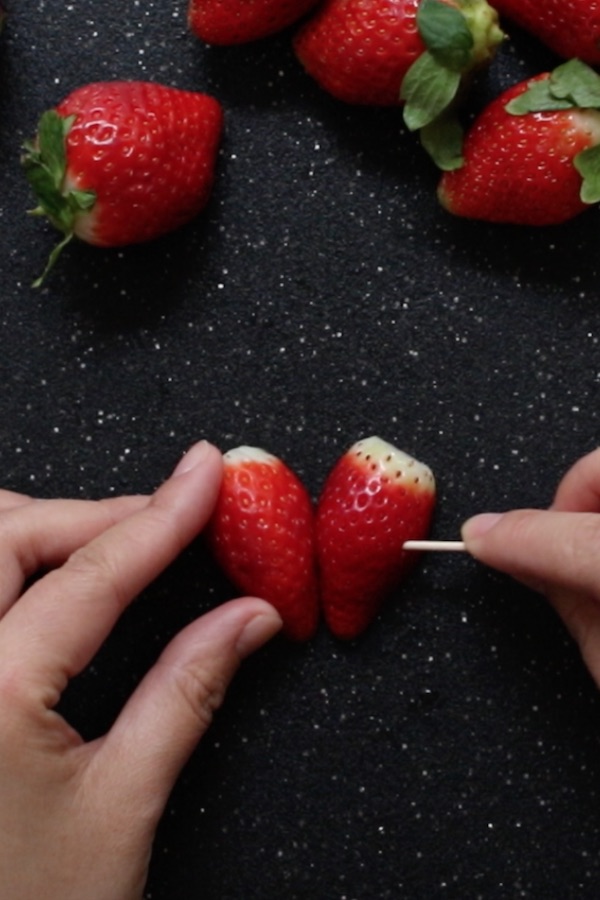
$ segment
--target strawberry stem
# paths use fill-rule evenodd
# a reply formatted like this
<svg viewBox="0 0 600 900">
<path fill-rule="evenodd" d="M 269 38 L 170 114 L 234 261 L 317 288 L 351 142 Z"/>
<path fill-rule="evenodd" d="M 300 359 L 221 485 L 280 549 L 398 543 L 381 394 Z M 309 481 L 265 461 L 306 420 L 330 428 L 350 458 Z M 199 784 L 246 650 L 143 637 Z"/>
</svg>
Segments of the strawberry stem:
<svg viewBox="0 0 600 900">
<path fill-rule="evenodd" d="M 54 266 L 62 251 L 73 238 L 73 232 L 69 232 L 65 236 L 58 244 L 56 244 L 49 255 L 46 265 L 42 274 L 31 284 L 35 288 L 41 287 L 45 280 L 48 274 Z"/>
<path fill-rule="evenodd" d="M 410 131 L 421 131 L 423 146 L 441 169 L 457 168 L 461 163 L 461 129 L 451 113 L 467 76 L 475 69 L 491 61 L 500 42 L 505 38 L 499 26 L 497 11 L 484 0 L 456 0 L 452 3 L 441 0 L 422 0 L 417 12 L 417 27 L 426 49 L 415 61 L 404 77 L 400 95 L 405 104 L 403 114 L 405 123 Z"/>
<path fill-rule="evenodd" d="M 65 180 L 67 169 L 67 152 L 66 145 L 68 134 L 75 120 L 74 116 L 62 117 L 54 109 L 43 113 L 39 123 L 36 141 L 25 144 L 21 162 L 26 176 L 39 204 L 31 213 L 40 216 L 46 216 L 53 225 L 65 235 L 51 253 L 43 275 L 34 282 L 34 286 L 40 286 L 61 252 L 74 236 L 76 223 L 78 216 L 92 209 L 96 201 L 95 192 L 65 188 Z"/>
</svg>

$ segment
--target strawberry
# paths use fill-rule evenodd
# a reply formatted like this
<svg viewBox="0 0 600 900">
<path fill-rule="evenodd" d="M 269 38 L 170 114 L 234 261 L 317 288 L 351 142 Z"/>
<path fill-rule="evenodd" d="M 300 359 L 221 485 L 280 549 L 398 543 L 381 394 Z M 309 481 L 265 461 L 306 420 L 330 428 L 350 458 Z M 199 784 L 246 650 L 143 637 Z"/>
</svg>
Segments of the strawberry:
<svg viewBox="0 0 600 900">
<path fill-rule="evenodd" d="M 537 37 L 556 53 L 566 59 L 577 58 L 592 65 L 600 64 L 600 0 L 546 0 L 542 3 L 537 0 L 494 0 L 493 4 L 500 15 L 505 17 Z"/>
<path fill-rule="evenodd" d="M 151 240 L 186 223 L 205 206 L 212 186 L 222 126 L 222 108 L 211 96 L 146 82 L 113 81 L 89 84 L 74 91 L 55 108 L 42 115 L 36 139 L 26 146 L 22 162 L 39 204 L 34 212 L 46 216 L 65 236 L 51 256 L 46 271 L 51 267 L 61 249 L 75 236 L 93 245 L 112 247 Z"/>
<path fill-rule="evenodd" d="M 424 538 L 428 533 L 435 502 L 435 486 L 432 472 L 427 466 L 375 436 L 357 442 L 336 463 L 327 478 L 317 505 L 316 522 L 316 541 L 322 605 L 325 618 L 335 636 L 345 639 L 356 638 L 374 619 L 386 597 L 412 569 L 417 555 L 403 549 L 404 541 Z"/>
<path fill-rule="evenodd" d="M 314 634 L 318 621 L 318 595 L 314 556 L 314 514 L 312 502 L 306 489 L 296 475 L 278 458 L 259 448 L 242 446 L 224 453 L 224 472 L 222 485 L 216 508 L 207 528 L 207 541 L 217 561 L 229 579 L 243 592 L 258 596 L 272 604 L 282 617 L 284 633 L 293 640 L 306 641 Z"/>
<path fill-rule="evenodd" d="M 294 51 L 307 72 L 326 90 L 335 97 L 348 103 L 387 106 L 405 104 L 404 117 L 409 129 L 420 129 L 435 119 L 452 104 L 467 73 L 490 60 L 503 35 L 498 26 L 496 11 L 483 0 L 344 0 L 325 0 L 316 12 L 300 29 L 294 39 Z"/>
<path fill-rule="evenodd" d="M 572 218 L 600 199 L 600 76 L 584 63 L 572 60 L 547 73 L 513 86 L 490 103 L 475 121 L 464 141 L 462 163 L 458 168 L 443 173 L 438 188 L 438 196 L 443 206 L 454 214 L 487 221 L 539 226 L 557 224 Z"/>
<path fill-rule="evenodd" d="M 188 24 L 193 33 L 206 43 L 220 45 L 231 45 L 249 42 L 271 35 L 297 21 L 312 7 L 316 5 L 317 0 L 190 0 L 188 8 Z"/>
</svg>

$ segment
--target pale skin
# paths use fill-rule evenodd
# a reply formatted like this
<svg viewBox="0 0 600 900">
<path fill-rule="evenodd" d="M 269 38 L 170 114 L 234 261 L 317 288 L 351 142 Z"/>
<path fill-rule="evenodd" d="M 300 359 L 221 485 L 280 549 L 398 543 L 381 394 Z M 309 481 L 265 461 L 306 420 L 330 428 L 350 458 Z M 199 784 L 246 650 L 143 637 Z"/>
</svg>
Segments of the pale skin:
<svg viewBox="0 0 600 900">
<path fill-rule="evenodd" d="M 600 448 L 578 460 L 562 479 L 549 510 L 526 509 L 509 511 L 503 514 L 489 513 L 474 517 L 463 525 L 462 534 L 467 550 L 483 563 L 505 572 L 548 598 L 579 647 L 583 659 L 596 683 L 600 687 Z"/>
<path fill-rule="evenodd" d="M 142 897 L 155 830 L 177 776 L 209 725 L 240 662 L 276 634 L 282 623 L 273 608 L 260 599 L 247 597 L 224 604 L 193 622 L 171 641 L 104 737 L 86 743 L 54 709 L 69 680 L 88 664 L 128 604 L 199 534 L 212 511 L 220 484 L 222 461 L 217 449 L 202 442 L 190 449 L 174 473 L 152 496 L 124 497 L 100 501 L 40 500 L 0 490 L 0 844 L 0 880 L 3 900 L 138 900 Z M 581 460 L 564 476 L 550 510 L 521 510 L 475 517 L 465 524 L 462 535 L 472 555 L 546 594 L 573 635 L 597 684 L 600 678 L 600 449 Z M 28 576 L 47 569 L 47 573 L 27 589 Z"/>
<path fill-rule="evenodd" d="M 221 455 L 213 446 L 200 442 L 186 454 L 176 471 L 152 496 L 122 497 L 102 501 L 40 500 L 0 490 L 0 822 L 0 877 L 2 900 L 137 900 L 142 897 L 155 829 L 178 774 L 209 725 L 239 664 L 279 630 L 282 622 L 273 608 L 260 599 L 247 597 L 224 604 L 190 624 L 172 640 L 127 703 L 106 735 L 87 744 L 54 709 L 69 680 L 88 664 L 128 604 L 198 535 L 211 513 L 221 481 Z M 26 579 L 36 571 L 49 571 L 26 590 Z"/>
</svg>

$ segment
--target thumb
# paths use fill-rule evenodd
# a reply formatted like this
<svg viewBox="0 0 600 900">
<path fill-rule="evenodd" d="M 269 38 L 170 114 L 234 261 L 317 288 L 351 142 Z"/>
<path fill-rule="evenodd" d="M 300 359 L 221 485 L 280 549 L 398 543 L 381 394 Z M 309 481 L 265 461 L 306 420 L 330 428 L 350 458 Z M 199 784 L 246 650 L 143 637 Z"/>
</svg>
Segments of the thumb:
<svg viewBox="0 0 600 900">
<path fill-rule="evenodd" d="M 264 601 L 253 598 L 243 598 L 219 606 L 191 624 L 174 638 L 135 691 L 98 749 L 93 768 L 101 767 L 101 780 L 107 793 L 120 808 L 136 809 L 151 825 L 157 822 L 180 771 L 211 722 L 214 712 L 222 703 L 227 688 L 241 661 L 269 640 L 281 628 L 281 621 L 276 611 Z"/>
<path fill-rule="evenodd" d="M 480 561 L 512 576 L 534 590 L 545 593 L 558 588 L 598 595 L 600 591 L 600 563 L 597 552 L 600 541 L 600 516 L 592 513 L 578 513 L 541 510 L 515 510 L 504 514 L 486 513 L 467 520 L 462 527 L 462 535 L 467 551 Z"/>
</svg>

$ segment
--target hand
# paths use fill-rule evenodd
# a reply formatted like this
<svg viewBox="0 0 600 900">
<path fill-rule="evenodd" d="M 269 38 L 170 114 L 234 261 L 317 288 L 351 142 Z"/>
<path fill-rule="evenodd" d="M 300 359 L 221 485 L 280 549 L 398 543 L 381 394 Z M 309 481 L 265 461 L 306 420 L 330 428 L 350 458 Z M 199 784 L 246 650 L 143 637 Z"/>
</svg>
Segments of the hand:
<svg viewBox="0 0 600 900">
<path fill-rule="evenodd" d="M 170 478 L 150 497 L 125 497 L 99 501 L 39 500 L 0 490 L 0 877 L 2 900 L 133 900 L 142 896 L 154 831 L 176 777 L 210 722 L 240 661 L 274 634 L 282 624 L 276 612 L 261 599 L 245 598 L 222 605 L 188 626 L 168 646 L 127 703 L 107 735 L 87 744 L 54 709 L 69 680 L 88 664 L 128 603 L 199 533 L 211 513 L 220 484 L 222 458 L 215 448 L 200 442 L 189 451 Z M 50 571 L 25 591 L 24 585 L 29 575 L 49 567 Z"/>
<path fill-rule="evenodd" d="M 578 644 L 584 660 L 598 686 L 600 681 L 600 450 L 596 450 L 578 461 L 563 478 L 549 510 L 521 510 L 498 514 L 484 514 L 468 520 L 463 526 L 462 535 L 468 551 L 479 560 L 509 574 L 533 589 L 547 596 Z"/>
</svg>

